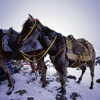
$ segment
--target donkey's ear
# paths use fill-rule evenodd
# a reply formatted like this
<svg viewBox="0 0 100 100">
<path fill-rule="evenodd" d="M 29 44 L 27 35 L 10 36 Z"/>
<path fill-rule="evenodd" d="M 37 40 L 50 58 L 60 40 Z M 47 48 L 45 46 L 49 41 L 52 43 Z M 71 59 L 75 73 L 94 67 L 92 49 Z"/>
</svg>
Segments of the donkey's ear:
<svg viewBox="0 0 100 100">
<path fill-rule="evenodd" d="M 34 22 L 35 19 L 29 14 L 29 18 L 28 19 L 32 22 Z"/>
</svg>

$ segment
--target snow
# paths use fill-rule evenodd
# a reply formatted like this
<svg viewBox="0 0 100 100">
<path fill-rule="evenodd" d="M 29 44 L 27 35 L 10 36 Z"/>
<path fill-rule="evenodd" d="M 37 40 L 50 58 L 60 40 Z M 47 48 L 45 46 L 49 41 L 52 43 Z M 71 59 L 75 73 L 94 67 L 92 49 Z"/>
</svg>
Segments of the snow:
<svg viewBox="0 0 100 100">
<path fill-rule="evenodd" d="M 96 49 L 95 48 L 96 54 L 96 56 L 100 56 L 100 50 Z"/>
<path fill-rule="evenodd" d="M 56 74 L 57 74 L 55 69 L 53 65 L 52 64 L 48 64 L 47 76 L 46 76 L 49 83 L 45 88 L 41 88 L 41 84 L 39 83 L 40 77 L 38 73 L 37 74 L 38 76 L 36 80 L 36 74 L 34 73 L 30 73 L 31 70 L 30 65 L 24 65 L 24 69 L 21 69 L 20 73 L 17 73 L 13 75 L 13 77 L 15 80 L 15 88 L 11 95 L 10 96 L 6 94 L 6 93 L 8 89 L 7 84 L 8 86 L 8 81 L 6 80 L 1 82 L 0 89 L 0 100 L 28 100 L 28 98 L 34 98 L 33 100 L 63 100 L 61 99 L 56 99 L 56 98 L 58 94 L 59 90 L 56 90 L 60 87 L 60 83 L 54 80 L 57 78 Z M 99 65 L 95 66 L 95 70 L 94 85 L 94 89 L 90 90 L 89 88 L 91 80 L 90 73 L 88 66 L 87 69 L 80 84 L 78 84 L 76 83 L 81 73 L 81 70 L 76 70 L 76 68 L 68 68 L 68 75 L 72 75 L 76 76 L 77 79 L 76 80 L 72 79 L 68 79 L 67 83 L 66 81 L 66 87 L 67 93 L 64 97 L 68 99 L 62 99 L 65 100 L 73 100 L 70 97 L 70 95 L 74 92 L 76 92 L 80 94 L 82 98 L 83 99 L 79 98 L 75 99 L 77 100 L 100 100 L 100 84 L 95 82 L 98 79 L 100 79 L 100 75 L 99 70 L 100 72 L 100 67 Z M 20 94 L 15 92 L 19 90 L 25 90 L 28 91 L 24 94 L 22 95 L 18 95 Z M 97 56 L 99 56 L 100 52 L 99 50 L 96 50 Z M 32 80 L 33 78 L 33 82 Z M 31 100 L 33 99 L 29 99 Z"/>
</svg>

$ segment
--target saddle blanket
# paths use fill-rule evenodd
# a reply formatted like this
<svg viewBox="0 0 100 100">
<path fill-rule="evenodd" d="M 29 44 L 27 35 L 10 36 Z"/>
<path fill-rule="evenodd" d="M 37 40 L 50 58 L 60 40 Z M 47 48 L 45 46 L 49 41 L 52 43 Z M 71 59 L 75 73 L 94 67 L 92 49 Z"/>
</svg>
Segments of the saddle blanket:
<svg viewBox="0 0 100 100">
<path fill-rule="evenodd" d="M 92 60 L 93 55 L 92 55 L 92 45 L 86 40 L 85 39 L 79 39 L 79 40 L 76 40 L 81 43 L 80 41 L 83 41 L 84 40 L 84 44 L 87 45 L 87 47 L 83 45 L 85 49 L 85 52 L 80 55 L 76 54 L 73 52 L 73 43 L 71 42 L 68 43 L 67 48 L 68 48 L 68 52 L 66 52 L 66 54 L 68 58 L 73 61 L 77 60 L 77 61 L 79 60 L 83 62 L 85 61 L 89 61 Z M 79 40 L 81 40 L 79 41 Z"/>
<path fill-rule="evenodd" d="M 4 36 L 3 34 L 4 41 L 3 45 L 4 43 L 4 51 L 7 52 L 12 52 L 12 50 L 8 45 L 8 41 L 9 37 L 5 34 L 8 30 L 3 30 L 3 32 Z M 33 51 L 33 44 L 28 44 L 30 45 L 27 45 L 23 47 L 22 48 L 23 53 L 24 52 L 28 52 Z M 38 42 L 40 41 L 38 41 L 34 43 L 35 49 L 36 50 L 42 49 L 42 47 L 40 43 Z"/>
</svg>

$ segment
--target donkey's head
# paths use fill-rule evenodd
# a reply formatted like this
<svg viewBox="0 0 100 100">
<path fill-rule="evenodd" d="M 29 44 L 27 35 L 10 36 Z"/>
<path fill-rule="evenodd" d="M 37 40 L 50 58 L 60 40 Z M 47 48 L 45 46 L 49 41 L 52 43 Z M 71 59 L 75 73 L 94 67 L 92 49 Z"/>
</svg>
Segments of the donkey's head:
<svg viewBox="0 0 100 100">
<path fill-rule="evenodd" d="M 42 25 L 38 19 L 34 19 L 29 13 L 29 17 L 28 18 L 23 25 L 23 27 L 19 35 L 16 40 L 16 43 L 19 48 L 23 47 L 22 46 L 23 43 L 23 46 L 28 45 L 28 44 L 36 42 L 39 36 L 40 36 L 40 32 L 42 31 Z"/>
</svg>

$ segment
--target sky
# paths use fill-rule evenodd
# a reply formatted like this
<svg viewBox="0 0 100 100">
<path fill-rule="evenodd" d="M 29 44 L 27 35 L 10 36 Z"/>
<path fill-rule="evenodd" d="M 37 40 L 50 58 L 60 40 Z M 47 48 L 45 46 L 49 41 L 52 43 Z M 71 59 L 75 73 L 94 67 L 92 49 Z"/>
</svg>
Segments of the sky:
<svg viewBox="0 0 100 100">
<path fill-rule="evenodd" d="M 100 31 L 100 0 L 0 0 L 0 28 L 4 29 L 8 29 L 11 27 L 13 27 L 16 31 L 20 32 L 23 24 L 28 17 L 28 14 L 31 14 L 34 18 L 38 18 L 43 25 L 47 26 L 52 29 L 64 35 L 65 36 L 69 36 L 67 35 L 72 34 L 76 39 L 79 38 L 84 38 L 93 44 L 96 49 L 100 49 L 99 43 Z"/>
</svg>

